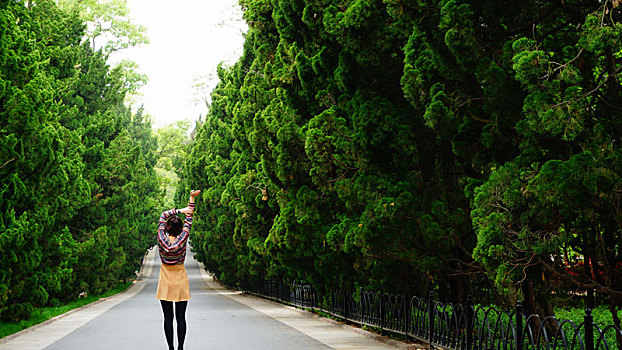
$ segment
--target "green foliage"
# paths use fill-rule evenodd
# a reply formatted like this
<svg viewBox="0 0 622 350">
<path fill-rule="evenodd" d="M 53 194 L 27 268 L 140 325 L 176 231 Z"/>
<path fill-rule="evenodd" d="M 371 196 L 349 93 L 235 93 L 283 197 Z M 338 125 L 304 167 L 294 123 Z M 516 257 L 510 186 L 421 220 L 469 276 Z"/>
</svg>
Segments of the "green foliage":
<svg viewBox="0 0 622 350">
<path fill-rule="evenodd" d="M 554 310 L 556 317 L 560 320 L 571 320 L 576 325 L 581 324 L 584 320 L 585 312 L 583 308 L 567 307 Z M 608 325 L 615 324 L 612 314 L 608 308 L 604 307 L 597 307 L 592 310 L 593 321 L 602 331 Z M 604 346 L 603 341 L 606 341 L 609 347 L 616 347 L 617 342 L 615 329 L 609 328 L 604 332 L 604 336 L 600 339 L 601 343 L 600 347 Z M 584 339 L 585 330 L 582 328 L 580 332 L 581 337 Z M 622 317 L 622 311 L 617 311 L 617 316 L 618 318 Z M 595 333 L 596 338 L 600 337 L 600 333 Z"/>
<path fill-rule="evenodd" d="M 546 315 L 553 311 L 548 302 L 551 290 L 594 288 L 619 300 L 620 226 L 620 128 L 622 47 L 619 3 L 615 2 L 483 1 L 456 0 L 407 2 L 394 0 L 310 1 L 245 0 L 241 2 L 249 27 L 242 57 L 233 67 L 218 70 L 221 81 L 212 94 L 212 104 L 206 121 L 199 129 L 181 176 L 181 190 L 207 188 L 200 200 L 193 240 L 198 258 L 227 283 L 245 283 L 264 276 L 311 282 L 322 291 L 360 286 L 421 293 L 435 285 L 447 298 L 463 301 L 466 293 L 496 289 L 508 303 L 522 297 L 528 311 Z M 577 269 L 588 256 L 592 274 Z"/>
<path fill-rule="evenodd" d="M 182 166 L 188 155 L 191 141 L 189 133 L 190 123 L 188 120 L 182 120 L 165 127 L 159 129 L 154 132 L 158 143 L 158 149 L 157 151 L 158 161 L 155 168 L 158 173 L 161 187 L 166 189 L 166 193 L 163 206 L 166 208 L 174 208 L 174 199 L 176 188 L 179 181 L 178 173 L 182 173 Z"/>
<path fill-rule="evenodd" d="M 0 338 L 15 333 L 32 326 L 43 322 L 72 310 L 94 302 L 102 298 L 106 298 L 126 290 L 131 285 L 131 281 L 126 283 L 120 283 L 109 291 L 98 295 L 89 295 L 68 303 L 65 305 L 44 307 L 35 309 L 32 310 L 30 319 L 17 322 L 0 322 Z"/>
<path fill-rule="evenodd" d="M 499 285 L 517 288 L 531 310 L 545 315 L 551 312 L 537 306 L 550 289 L 595 288 L 600 292 L 613 296 L 622 286 L 614 276 L 621 258 L 616 247 L 621 237 L 618 207 L 620 199 L 615 195 L 622 185 L 619 161 L 619 125 L 611 119 L 622 99 L 616 68 L 620 63 L 613 52 L 620 52 L 620 44 L 615 40 L 608 40 L 606 35 L 616 35 L 619 27 L 616 20 L 620 15 L 619 9 L 598 8 L 594 5 L 580 13 L 562 12 L 546 17 L 531 35 L 525 35 L 503 45 L 503 49 L 511 48 L 504 56 L 513 58 L 507 65 L 525 93 L 524 97 L 509 104 L 521 108 L 520 120 L 515 121 L 517 154 L 511 161 L 495 164 L 483 185 L 475 191 L 472 212 L 478 242 L 473 254 Z M 589 274 L 573 266 L 588 261 L 594 270 Z M 610 10 L 612 17 L 606 20 L 600 15 Z M 609 72 L 611 78 L 603 78 L 602 72 Z M 597 37 L 601 40 L 597 46 L 592 40 Z M 610 57 L 607 63 L 599 56 Z"/>
<path fill-rule="evenodd" d="M 451 147 L 435 138 L 421 119 L 412 118 L 413 109 L 404 98 L 400 82 L 403 56 L 402 49 L 409 37 L 409 24 L 392 16 L 386 5 L 378 1 L 351 1 L 340 6 L 302 1 L 244 1 L 245 17 L 250 27 L 243 56 L 232 68 L 219 71 L 221 82 L 212 94 L 212 104 L 205 122 L 198 132 L 182 177 L 182 189 L 205 186 L 207 190 L 199 200 L 193 243 L 199 259 L 227 283 L 243 283 L 264 276 L 310 281 L 323 290 L 369 284 L 388 289 L 425 291 L 426 283 L 411 284 L 415 280 L 436 281 L 450 285 L 467 283 L 464 277 L 450 277 L 440 272 L 463 268 L 449 260 L 453 257 L 468 261 L 471 255 L 461 244 L 472 245 L 465 236 L 471 234 L 467 202 L 450 161 L 443 161 L 443 156 L 451 156 Z"/>
<path fill-rule="evenodd" d="M 123 104 L 125 93 L 131 90 L 126 84 L 128 80 L 107 66 L 104 55 L 81 43 L 85 27 L 77 13 L 65 13 L 51 1 L 38 1 L 27 8 L 22 2 L 2 2 L 0 6 L 0 148 L 0 256 L 0 317 L 4 320 L 18 321 L 29 318 L 33 309 L 75 299 L 81 292 L 100 293 L 134 275 L 146 249 L 153 244 L 153 222 L 157 220 L 156 199 L 160 192 L 155 170 L 157 141 L 152 134 L 149 121 L 144 119 L 141 111 L 133 115 Z"/>
</svg>

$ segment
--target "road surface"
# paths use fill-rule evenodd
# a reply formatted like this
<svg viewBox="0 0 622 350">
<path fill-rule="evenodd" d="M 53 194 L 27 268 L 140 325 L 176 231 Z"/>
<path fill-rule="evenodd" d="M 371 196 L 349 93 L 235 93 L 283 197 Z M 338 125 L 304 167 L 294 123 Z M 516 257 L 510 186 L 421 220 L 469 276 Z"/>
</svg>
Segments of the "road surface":
<svg viewBox="0 0 622 350">
<path fill-rule="evenodd" d="M 188 327 L 185 345 L 185 350 L 200 349 L 355 349 L 395 349 L 395 347 L 373 339 L 347 326 L 341 326 L 295 309 L 225 289 L 209 278 L 189 251 L 185 266 L 189 277 L 192 298 L 189 302 L 186 316 Z M 163 318 L 159 302 L 155 298 L 160 262 L 155 249 L 147 256 L 142 280 L 134 284 L 129 291 L 97 304 L 85 308 L 7 340 L 0 340 L 0 349 L 25 350 L 45 349 L 49 350 L 120 349 L 167 349 L 163 328 Z"/>
</svg>

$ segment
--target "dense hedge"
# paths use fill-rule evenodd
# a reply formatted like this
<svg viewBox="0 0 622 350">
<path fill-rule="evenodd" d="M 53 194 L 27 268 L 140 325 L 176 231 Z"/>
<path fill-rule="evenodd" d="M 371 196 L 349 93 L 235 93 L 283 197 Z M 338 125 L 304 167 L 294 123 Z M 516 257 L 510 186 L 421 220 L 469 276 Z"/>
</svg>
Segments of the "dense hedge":
<svg viewBox="0 0 622 350">
<path fill-rule="evenodd" d="M 3 320 L 15 321 L 29 317 L 33 307 L 56 304 L 76 298 L 81 293 L 99 293 L 110 288 L 137 270 L 145 250 L 153 244 L 154 223 L 157 219 L 156 198 L 160 193 L 154 169 L 157 145 L 148 121 L 143 120 L 141 113 L 133 114 L 123 104 L 126 91 L 121 71 L 109 68 L 101 52 L 94 52 L 87 43 L 81 44 L 85 28 L 77 13 L 66 13 L 58 9 L 53 1 L 38 1 L 25 4 L 20 1 L 0 1 L 0 315 Z"/>
<path fill-rule="evenodd" d="M 207 189 L 198 205 L 193 241 L 197 256 L 226 283 L 240 283 L 265 276 L 311 282 L 321 290 L 359 286 L 420 293 L 436 285 L 445 297 L 464 301 L 465 294 L 493 290 L 505 300 L 524 299 L 529 311 L 548 315 L 551 290 L 561 297 L 564 291 L 591 288 L 621 300 L 622 282 L 615 267 L 621 260 L 619 245 L 622 238 L 620 132 L 622 101 L 619 77 L 622 55 L 619 1 L 346 0 L 341 2 L 298 0 L 241 0 L 248 27 L 242 58 L 230 68 L 219 68 L 220 85 L 213 91 L 210 112 L 198 133 L 184 171 L 180 192 L 192 187 Z"/>
</svg>

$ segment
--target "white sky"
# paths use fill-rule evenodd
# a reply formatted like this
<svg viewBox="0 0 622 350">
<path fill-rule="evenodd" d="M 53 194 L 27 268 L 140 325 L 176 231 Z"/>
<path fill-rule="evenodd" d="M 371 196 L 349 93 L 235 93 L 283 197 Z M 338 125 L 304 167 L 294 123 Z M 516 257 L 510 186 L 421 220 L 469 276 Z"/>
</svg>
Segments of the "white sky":
<svg viewBox="0 0 622 350">
<path fill-rule="evenodd" d="M 242 53 L 243 35 L 247 30 L 246 24 L 242 19 L 242 13 L 237 0 L 179 0 L 175 2 L 146 0 L 126 0 L 134 23 L 147 27 L 147 34 L 150 40 L 150 44 L 121 51 L 110 58 L 110 63 L 123 59 L 130 59 L 138 63 L 140 72 L 148 76 L 149 82 L 138 92 L 143 96 L 138 96 L 133 104 L 134 109 L 144 103 L 146 113 L 151 115 L 152 123 L 155 128 L 167 125 L 185 118 L 194 122 L 201 115 L 205 116 L 207 109 L 205 101 L 217 82 L 216 67 L 221 62 L 230 65 L 234 63 Z M 207 88 L 197 89 L 192 87 L 198 82 L 207 83 Z"/>
</svg>

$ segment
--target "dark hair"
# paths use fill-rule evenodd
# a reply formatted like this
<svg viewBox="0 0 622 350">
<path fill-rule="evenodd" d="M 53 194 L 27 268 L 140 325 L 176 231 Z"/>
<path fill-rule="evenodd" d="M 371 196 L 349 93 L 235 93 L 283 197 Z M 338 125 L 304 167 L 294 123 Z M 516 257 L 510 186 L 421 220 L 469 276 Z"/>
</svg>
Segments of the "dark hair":
<svg viewBox="0 0 622 350">
<path fill-rule="evenodd" d="M 169 218 L 168 219 L 166 223 L 166 231 L 171 235 L 175 237 L 179 236 L 181 232 L 183 227 L 183 223 L 180 217 L 177 216 L 173 216 Z"/>
</svg>

